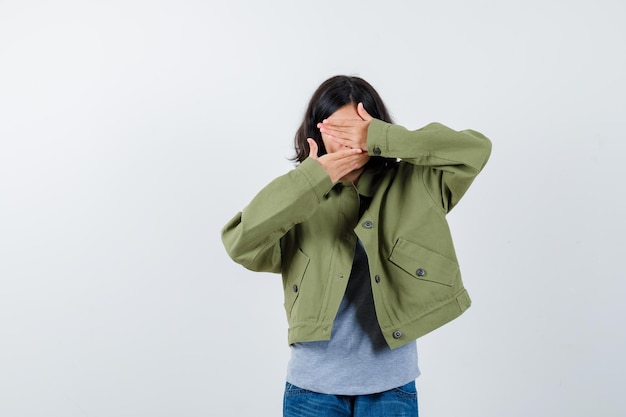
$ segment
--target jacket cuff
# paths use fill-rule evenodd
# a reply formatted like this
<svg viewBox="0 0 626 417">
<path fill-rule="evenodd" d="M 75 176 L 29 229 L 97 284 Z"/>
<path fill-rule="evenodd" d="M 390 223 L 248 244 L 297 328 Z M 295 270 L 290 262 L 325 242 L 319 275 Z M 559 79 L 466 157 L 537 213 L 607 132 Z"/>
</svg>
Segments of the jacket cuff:
<svg viewBox="0 0 626 417">
<path fill-rule="evenodd" d="M 385 156 L 389 151 L 387 138 L 389 129 L 392 125 L 389 123 L 377 119 L 373 119 L 368 127 L 367 146 L 368 154 L 375 156 Z"/>
<path fill-rule="evenodd" d="M 333 184 L 328 174 L 321 165 L 321 164 L 312 158 L 306 158 L 296 169 L 296 171 L 302 174 L 307 180 L 310 185 L 312 190 L 317 197 L 320 202 L 324 197 L 332 188 Z"/>
</svg>

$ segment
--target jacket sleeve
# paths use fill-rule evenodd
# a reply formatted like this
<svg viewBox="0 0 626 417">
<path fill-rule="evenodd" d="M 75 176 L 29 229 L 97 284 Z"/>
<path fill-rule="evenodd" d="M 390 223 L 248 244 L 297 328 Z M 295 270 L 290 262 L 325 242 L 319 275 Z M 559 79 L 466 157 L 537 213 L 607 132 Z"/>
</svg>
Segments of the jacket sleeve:
<svg viewBox="0 0 626 417">
<path fill-rule="evenodd" d="M 246 207 L 229 221 L 223 228 L 221 232 L 222 241 L 229 256 L 236 262 L 251 270 L 266 272 L 281 272 L 281 256 L 280 239 L 295 225 L 304 221 L 313 215 L 325 195 L 332 187 L 330 177 L 317 161 L 309 158 L 288 173 L 275 179 L 260 191 Z"/>
<path fill-rule="evenodd" d="M 399 159 L 414 165 L 423 166 L 423 180 L 433 200 L 447 212 L 451 210 L 465 193 L 475 178 L 485 165 L 491 153 L 491 141 L 481 133 L 471 130 L 456 131 L 438 123 L 431 123 L 418 130 L 410 131 L 403 127 L 374 119 L 368 129 L 368 152 L 373 155 Z"/>
</svg>

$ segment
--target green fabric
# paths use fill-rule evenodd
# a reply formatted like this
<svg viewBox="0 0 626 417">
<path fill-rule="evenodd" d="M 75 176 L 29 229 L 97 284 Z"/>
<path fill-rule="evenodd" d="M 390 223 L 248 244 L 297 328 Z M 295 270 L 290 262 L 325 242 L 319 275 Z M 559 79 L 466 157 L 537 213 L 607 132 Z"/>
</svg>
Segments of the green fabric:
<svg viewBox="0 0 626 417">
<path fill-rule="evenodd" d="M 346 288 L 358 236 L 368 255 L 376 311 L 381 329 L 390 347 L 395 348 L 419 337 L 458 317 L 470 306 L 471 301 L 463 285 L 453 243 L 445 216 L 458 202 L 489 158 L 492 143 L 480 133 L 469 130 L 458 132 L 435 122 L 415 131 L 374 119 L 368 129 L 368 154 L 391 158 L 400 158 L 399 162 L 383 172 L 375 174 L 367 170 L 362 174 L 357 186 L 351 183 L 332 184 L 329 177 L 318 162 L 309 158 L 288 173 L 277 178 L 260 191 L 246 207 L 223 227 L 222 240 L 230 258 L 251 270 L 282 273 L 285 307 L 289 325 L 288 343 L 329 339 L 334 319 Z M 373 197 L 369 208 L 358 218 L 359 194 Z"/>
</svg>

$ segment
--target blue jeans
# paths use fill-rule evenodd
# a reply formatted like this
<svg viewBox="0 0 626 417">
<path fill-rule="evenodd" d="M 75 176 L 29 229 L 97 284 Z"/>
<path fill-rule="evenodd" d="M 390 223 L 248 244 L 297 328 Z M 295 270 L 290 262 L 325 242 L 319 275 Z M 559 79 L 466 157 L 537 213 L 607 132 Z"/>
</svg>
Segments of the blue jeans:
<svg viewBox="0 0 626 417">
<path fill-rule="evenodd" d="M 303 389 L 288 383 L 285 389 L 283 407 L 283 417 L 391 417 L 418 417 L 418 411 L 417 394 L 414 381 L 406 385 L 383 392 L 374 394 L 349 396 L 321 394 Z"/>
</svg>

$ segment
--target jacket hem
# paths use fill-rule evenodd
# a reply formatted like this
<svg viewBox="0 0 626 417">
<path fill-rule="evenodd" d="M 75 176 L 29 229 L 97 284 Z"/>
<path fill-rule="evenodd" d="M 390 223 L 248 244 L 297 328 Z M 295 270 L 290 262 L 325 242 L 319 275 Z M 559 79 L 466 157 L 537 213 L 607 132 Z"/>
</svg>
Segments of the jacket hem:
<svg viewBox="0 0 626 417">
<path fill-rule="evenodd" d="M 467 291 L 464 289 L 458 292 L 448 301 L 423 315 L 418 318 L 395 327 L 390 327 L 381 330 L 389 346 L 394 349 L 421 337 L 439 328 L 455 319 L 464 313 L 471 305 L 471 300 Z"/>
<path fill-rule="evenodd" d="M 471 300 L 466 289 L 461 289 L 454 297 L 419 317 L 396 327 L 389 327 L 382 330 L 384 338 L 391 349 L 397 348 L 413 341 L 439 328 L 455 319 L 464 313 L 471 305 Z M 291 326 L 288 330 L 288 345 L 300 342 L 310 342 L 315 341 L 330 340 L 331 336 L 332 324 L 321 324 L 312 323 L 308 324 L 299 324 Z"/>
</svg>

